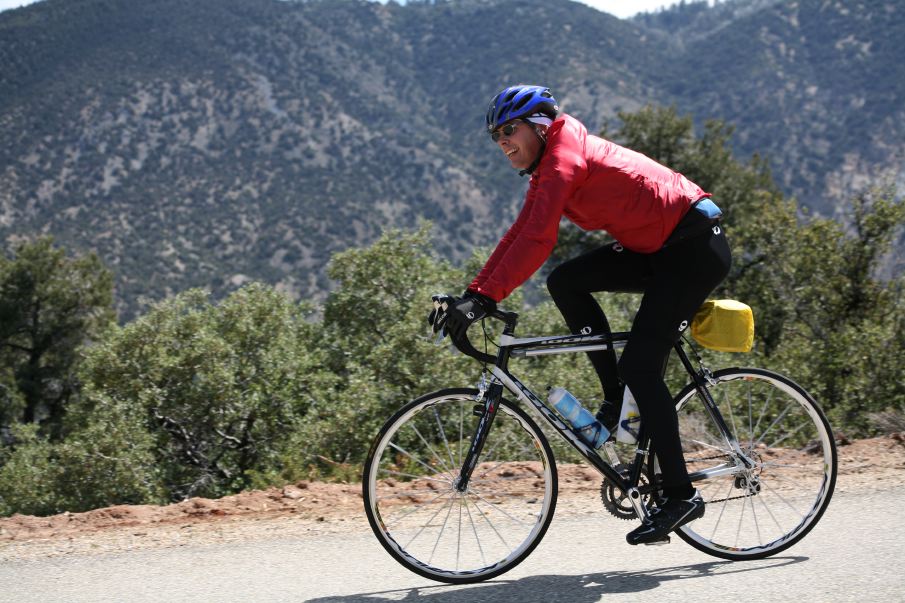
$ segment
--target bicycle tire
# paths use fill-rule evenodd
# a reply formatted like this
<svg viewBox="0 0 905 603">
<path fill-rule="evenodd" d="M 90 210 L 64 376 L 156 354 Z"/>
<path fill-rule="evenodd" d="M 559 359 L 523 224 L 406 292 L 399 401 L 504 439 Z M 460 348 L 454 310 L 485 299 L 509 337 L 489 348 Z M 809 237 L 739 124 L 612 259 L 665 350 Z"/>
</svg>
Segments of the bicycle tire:
<svg viewBox="0 0 905 603">
<path fill-rule="evenodd" d="M 453 584 L 473 583 L 499 576 L 522 562 L 541 541 L 552 519 L 556 506 L 558 479 L 552 450 L 542 431 L 526 412 L 508 400 L 501 400 L 487 441 L 466 492 L 459 494 L 454 485 L 479 418 L 472 412 L 477 403 L 478 390 L 461 388 L 436 391 L 406 404 L 385 423 L 372 444 L 364 467 L 362 483 L 365 510 L 372 529 L 386 551 L 406 568 L 426 578 Z"/>
<path fill-rule="evenodd" d="M 736 436 L 744 453 L 754 462 L 754 466 L 743 471 L 694 482 L 706 500 L 705 516 L 679 528 L 676 533 L 690 545 L 708 554 L 729 560 L 758 559 L 774 555 L 796 544 L 817 524 L 832 499 L 837 473 L 837 452 L 831 428 L 823 412 L 811 396 L 795 382 L 775 372 L 753 368 L 731 368 L 713 372 L 714 383 L 707 386 L 727 425 Z M 676 398 L 680 435 L 689 474 L 736 463 L 727 442 L 717 437 L 719 431 L 705 409 L 700 395 L 693 384 L 688 384 Z"/>
</svg>

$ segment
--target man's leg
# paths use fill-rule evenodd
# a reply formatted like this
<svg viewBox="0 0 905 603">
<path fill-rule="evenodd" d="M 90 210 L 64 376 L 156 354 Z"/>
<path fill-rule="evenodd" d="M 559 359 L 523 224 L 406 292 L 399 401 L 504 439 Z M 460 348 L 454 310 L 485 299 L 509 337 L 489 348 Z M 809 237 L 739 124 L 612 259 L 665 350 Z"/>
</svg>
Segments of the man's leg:
<svg viewBox="0 0 905 603">
<path fill-rule="evenodd" d="M 671 395 L 663 380 L 662 366 L 672 346 L 690 323 L 694 314 L 709 294 L 728 273 L 730 262 L 729 248 L 720 228 L 712 233 L 694 238 L 660 251 L 652 257 L 653 275 L 634 321 L 630 337 L 619 363 L 620 374 L 638 402 L 645 431 L 651 436 L 651 450 L 656 453 L 663 479 L 663 491 L 666 501 L 651 513 L 650 521 L 627 534 L 626 539 L 631 544 L 649 543 L 659 540 L 678 527 L 704 515 L 704 502 L 692 486 L 685 465 L 678 428 L 678 420 Z"/>
<path fill-rule="evenodd" d="M 667 496 L 687 496 L 693 493 L 685 466 L 678 430 L 678 421 L 672 398 L 663 378 L 663 365 L 674 344 L 688 326 L 697 310 L 728 272 L 730 261 L 728 245 L 721 231 L 692 239 L 654 254 L 651 261 L 653 273 L 632 326 L 630 337 L 619 363 L 620 376 L 631 390 L 639 406 L 645 430 L 649 433 L 663 474 L 664 492 Z"/>
<path fill-rule="evenodd" d="M 611 244 L 591 251 L 565 262 L 553 270 L 547 279 L 547 287 L 554 301 L 572 332 L 590 334 L 610 333 L 610 326 L 603 311 L 590 293 L 604 291 L 642 292 L 650 271 L 650 257 L 626 250 L 617 244 Z M 616 357 L 613 349 L 587 353 L 600 379 L 606 400 L 621 402 L 622 386 L 616 368 Z"/>
</svg>

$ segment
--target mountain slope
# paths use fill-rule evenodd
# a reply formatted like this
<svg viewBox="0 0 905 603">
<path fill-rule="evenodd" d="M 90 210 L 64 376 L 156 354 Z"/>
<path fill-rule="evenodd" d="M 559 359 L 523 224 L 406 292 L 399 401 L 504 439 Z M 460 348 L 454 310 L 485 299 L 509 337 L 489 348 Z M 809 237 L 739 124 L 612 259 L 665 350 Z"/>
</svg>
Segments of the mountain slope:
<svg viewBox="0 0 905 603">
<path fill-rule="evenodd" d="M 881 0 L 852 3 L 839 1 L 809 0 L 782 3 L 775 0 L 749 3 L 730 2 L 711 11 L 728 19 L 705 30 L 701 21 L 706 12 L 681 29 L 685 48 L 671 71 L 675 76 L 669 92 L 696 115 L 715 114 L 737 126 L 737 147 L 746 154 L 758 152 L 773 158 L 776 176 L 785 189 L 812 207 L 832 214 L 832 202 L 845 202 L 845 194 L 888 176 L 904 184 L 905 96 L 905 53 L 900 42 L 905 29 L 905 12 L 899 4 Z M 707 84 L 689 96 L 688 82 Z"/>
<path fill-rule="evenodd" d="M 513 216 L 526 182 L 513 174 L 482 132 L 483 111 L 493 92 L 514 81 L 549 83 L 565 109 L 595 130 L 619 110 L 634 110 L 647 103 L 673 104 L 701 120 L 717 116 L 737 124 L 738 152 L 770 154 L 785 188 L 819 210 L 833 211 L 830 196 L 864 174 L 902 165 L 902 51 L 895 41 L 903 33 L 902 9 L 890 1 L 861 2 L 861 11 L 828 1 L 767 2 L 755 12 L 713 8 L 714 34 L 660 22 L 622 21 L 577 3 L 503 0 L 375 4 L 357 0 L 282 2 L 274 0 L 148 0 L 48 0 L 0 15 L 0 193 L 0 234 L 8 243 L 37 232 L 50 232 L 67 246 L 96 249 L 117 274 L 118 301 L 126 317 L 140 310 L 142 297 L 154 299 L 191 286 L 208 286 L 219 294 L 251 278 L 272 282 L 298 295 L 322 294 L 329 285 L 322 269 L 333 251 L 371 241 L 386 226 L 412 227 L 423 217 L 436 222 L 438 249 L 461 257 L 477 244 L 492 245 Z"/>
</svg>

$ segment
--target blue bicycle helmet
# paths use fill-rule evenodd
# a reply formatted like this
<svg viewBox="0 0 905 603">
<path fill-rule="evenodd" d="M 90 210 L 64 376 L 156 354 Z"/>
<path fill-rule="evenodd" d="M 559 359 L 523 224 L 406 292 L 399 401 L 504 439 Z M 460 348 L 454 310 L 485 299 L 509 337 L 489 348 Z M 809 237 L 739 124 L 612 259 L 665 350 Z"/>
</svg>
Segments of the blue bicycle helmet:
<svg viewBox="0 0 905 603">
<path fill-rule="evenodd" d="M 490 104 L 486 117 L 487 131 L 492 132 L 506 122 L 539 113 L 555 118 L 559 108 L 549 88 L 533 85 L 519 85 L 506 88 L 496 95 Z"/>
</svg>

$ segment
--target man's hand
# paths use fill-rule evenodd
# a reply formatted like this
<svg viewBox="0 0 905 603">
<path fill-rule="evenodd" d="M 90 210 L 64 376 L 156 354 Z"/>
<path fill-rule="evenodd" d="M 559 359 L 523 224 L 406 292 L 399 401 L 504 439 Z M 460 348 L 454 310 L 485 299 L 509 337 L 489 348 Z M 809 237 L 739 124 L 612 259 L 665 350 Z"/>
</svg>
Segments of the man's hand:
<svg viewBox="0 0 905 603">
<path fill-rule="evenodd" d="M 496 309 L 495 301 L 479 293 L 467 291 L 463 297 L 450 305 L 444 327 L 446 331 L 453 339 L 458 340 L 464 338 L 467 330 L 473 323 L 488 315 Z"/>
<path fill-rule="evenodd" d="M 434 308 L 429 314 L 427 320 L 432 329 L 433 333 L 440 333 L 444 328 L 448 315 L 448 309 L 458 298 L 447 295 L 433 295 L 432 299 L 434 303 Z M 446 335 L 445 331 L 441 333 L 441 337 Z"/>
</svg>

